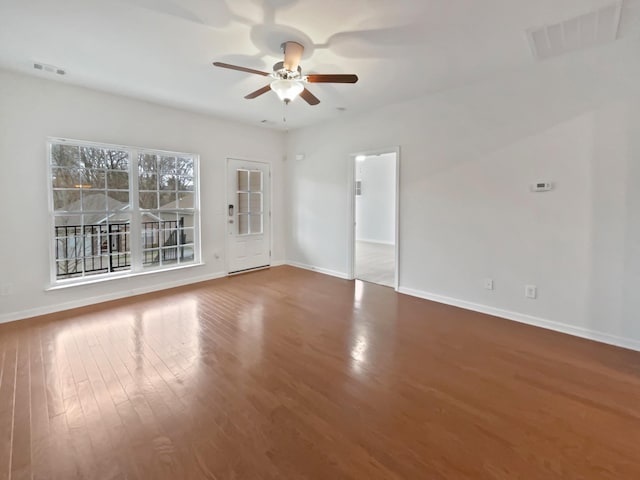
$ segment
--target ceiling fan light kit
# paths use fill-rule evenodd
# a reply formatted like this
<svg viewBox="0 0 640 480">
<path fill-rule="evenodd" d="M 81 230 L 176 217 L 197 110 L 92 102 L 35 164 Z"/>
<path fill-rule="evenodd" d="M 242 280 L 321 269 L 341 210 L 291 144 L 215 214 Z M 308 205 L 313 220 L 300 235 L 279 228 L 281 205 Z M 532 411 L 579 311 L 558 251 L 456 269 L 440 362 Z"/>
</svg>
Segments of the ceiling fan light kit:
<svg viewBox="0 0 640 480">
<path fill-rule="evenodd" d="M 287 104 L 296 98 L 305 88 L 300 81 L 294 80 L 279 79 L 273 81 L 270 85 L 271 90 L 272 90 L 277 94 L 279 98 Z"/>
<path fill-rule="evenodd" d="M 355 83 L 359 80 L 356 74 L 318 74 L 302 75 L 302 70 L 300 66 L 300 60 L 304 51 L 304 46 L 297 42 L 289 41 L 281 45 L 285 60 L 274 64 L 272 73 L 214 61 L 213 66 L 220 67 L 273 78 L 271 83 L 245 96 L 245 99 L 254 99 L 270 90 L 274 91 L 283 102 L 287 104 L 294 100 L 297 96 L 301 96 L 309 105 L 318 105 L 321 101 L 311 93 L 303 84 L 308 83 Z"/>
</svg>

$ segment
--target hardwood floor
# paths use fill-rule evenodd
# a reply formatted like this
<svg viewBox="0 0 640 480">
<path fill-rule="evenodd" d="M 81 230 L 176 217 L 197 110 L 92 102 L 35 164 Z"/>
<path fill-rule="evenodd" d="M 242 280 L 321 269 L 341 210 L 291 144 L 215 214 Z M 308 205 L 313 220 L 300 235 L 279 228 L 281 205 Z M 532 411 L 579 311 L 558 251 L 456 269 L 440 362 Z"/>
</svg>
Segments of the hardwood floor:
<svg viewBox="0 0 640 480">
<path fill-rule="evenodd" d="M 0 326 L 0 479 L 302 479 L 640 479 L 640 354 L 402 295 L 382 286 L 342 280 L 286 266 L 83 309 Z"/>
</svg>

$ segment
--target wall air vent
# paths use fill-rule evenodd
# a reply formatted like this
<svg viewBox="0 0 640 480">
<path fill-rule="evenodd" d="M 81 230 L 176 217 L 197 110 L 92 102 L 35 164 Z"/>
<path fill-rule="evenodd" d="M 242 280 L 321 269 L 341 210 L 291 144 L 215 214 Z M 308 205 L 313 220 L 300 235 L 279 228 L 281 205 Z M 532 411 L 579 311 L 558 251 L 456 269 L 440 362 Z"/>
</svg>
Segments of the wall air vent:
<svg viewBox="0 0 640 480">
<path fill-rule="evenodd" d="M 622 4 L 622 0 L 618 0 L 594 11 L 557 23 L 538 28 L 526 30 L 530 46 L 535 59 L 542 60 L 575 51 L 612 42 L 618 38 Z"/>
<path fill-rule="evenodd" d="M 59 75 L 65 75 L 66 71 L 63 69 L 57 66 L 40 63 L 34 63 L 33 66 L 34 69 L 49 73 L 51 73 Z"/>
</svg>

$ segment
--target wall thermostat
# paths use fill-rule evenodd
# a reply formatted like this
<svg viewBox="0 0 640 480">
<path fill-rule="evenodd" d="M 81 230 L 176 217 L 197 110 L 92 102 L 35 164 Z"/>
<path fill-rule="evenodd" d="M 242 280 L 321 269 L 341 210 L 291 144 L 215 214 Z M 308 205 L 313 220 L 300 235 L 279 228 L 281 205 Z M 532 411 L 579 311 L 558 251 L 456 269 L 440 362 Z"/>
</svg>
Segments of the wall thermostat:
<svg viewBox="0 0 640 480">
<path fill-rule="evenodd" d="M 545 192 L 553 190 L 553 184 L 549 182 L 538 182 L 531 184 L 531 191 L 534 192 Z"/>
</svg>

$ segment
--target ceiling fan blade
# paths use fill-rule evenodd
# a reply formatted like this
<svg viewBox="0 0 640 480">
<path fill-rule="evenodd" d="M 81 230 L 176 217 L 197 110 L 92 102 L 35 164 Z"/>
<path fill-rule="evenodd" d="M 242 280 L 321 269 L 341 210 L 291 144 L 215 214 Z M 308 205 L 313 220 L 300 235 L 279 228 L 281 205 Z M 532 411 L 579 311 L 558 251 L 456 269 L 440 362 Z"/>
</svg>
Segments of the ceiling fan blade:
<svg viewBox="0 0 640 480">
<path fill-rule="evenodd" d="M 305 88 L 300 94 L 300 97 L 304 99 L 309 105 L 316 105 L 320 103 L 320 100 L 312 94 L 309 90 Z"/>
<path fill-rule="evenodd" d="M 269 84 L 249 94 L 244 97 L 246 99 L 253 99 L 271 90 L 271 88 L 270 84 Z"/>
<path fill-rule="evenodd" d="M 297 71 L 302 55 L 304 51 L 304 47 L 300 43 L 289 41 L 282 44 L 282 46 L 284 53 L 284 67 L 288 70 L 293 72 Z"/>
<path fill-rule="evenodd" d="M 229 64 L 220 62 L 214 62 L 213 65 L 217 67 L 225 68 L 244 72 L 249 73 L 265 76 L 269 76 L 270 73 L 257 70 L 239 66 Z"/>
<path fill-rule="evenodd" d="M 358 79 L 357 75 L 353 74 L 310 74 L 306 76 L 309 83 L 356 83 Z"/>
</svg>

